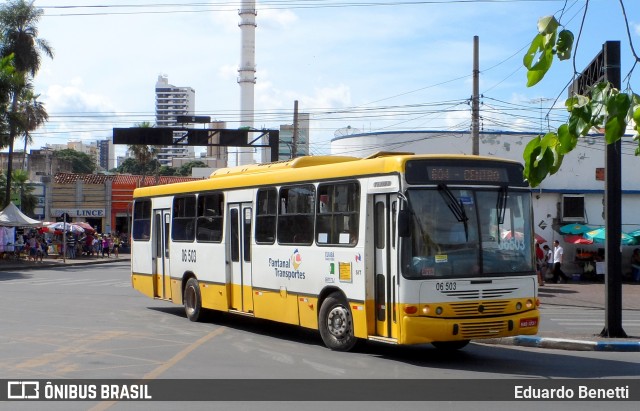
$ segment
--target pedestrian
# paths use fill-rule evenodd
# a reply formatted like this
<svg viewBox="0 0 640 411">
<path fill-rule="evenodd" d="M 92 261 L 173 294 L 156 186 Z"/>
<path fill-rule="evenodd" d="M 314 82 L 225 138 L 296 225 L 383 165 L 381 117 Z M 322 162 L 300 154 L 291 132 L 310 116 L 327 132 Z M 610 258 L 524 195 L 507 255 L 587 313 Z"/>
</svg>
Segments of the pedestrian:
<svg viewBox="0 0 640 411">
<path fill-rule="evenodd" d="M 555 239 L 554 243 L 553 258 L 554 267 L 553 265 L 553 281 L 558 284 L 562 279 L 566 284 L 568 281 L 568 276 L 563 272 L 561 268 L 563 261 L 563 249 L 560 245 L 559 241 Z"/>
<path fill-rule="evenodd" d="M 29 260 L 36 262 L 37 258 L 37 240 L 35 236 L 36 235 L 30 235 L 28 242 L 29 250 Z"/>
<path fill-rule="evenodd" d="M 114 235 L 113 240 L 113 251 L 115 258 L 118 258 L 119 256 L 120 238 L 118 235 Z"/>
<path fill-rule="evenodd" d="M 36 261 L 37 263 L 38 259 L 41 263 L 43 260 L 43 256 L 42 241 L 40 237 L 37 237 L 36 240 L 36 255 L 34 261 Z"/>
<path fill-rule="evenodd" d="M 545 254 L 539 243 L 536 242 L 535 246 L 536 264 L 536 268 L 539 286 L 544 286 L 545 283 L 543 269 L 546 268 Z"/>
<path fill-rule="evenodd" d="M 71 259 L 75 259 L 76 257 L 76 246 L 77 240 L 74 234 L 71 233 L 67 233 L 67 257 Z"/>
<path fill-rule="evenodd" d="M 100 254 L 100 248 L 101 242 L 99 234 L 96 234 L 92 241 L 92 255 L 96 254 L 95 255 L 97 258 Z"/>
<path fill-rule="evenodd" d="M 545 244 L 543 247 L 543 251 L 545 255 L 544 257 L 544 261 L 545 269 L 544 276 L 545 280 L 547 279 L 547 275 L 553 272 L 553 253 L 549 246 Z"/>
<path fill-rule="evenodd" d="M 110 256 L 109 239 L 109 235 L 106 235 L 106 234 L 102 236 L 102 256 L 104 259 L 104 254 L 106 253 L 108 259 Z"/>
</svg>

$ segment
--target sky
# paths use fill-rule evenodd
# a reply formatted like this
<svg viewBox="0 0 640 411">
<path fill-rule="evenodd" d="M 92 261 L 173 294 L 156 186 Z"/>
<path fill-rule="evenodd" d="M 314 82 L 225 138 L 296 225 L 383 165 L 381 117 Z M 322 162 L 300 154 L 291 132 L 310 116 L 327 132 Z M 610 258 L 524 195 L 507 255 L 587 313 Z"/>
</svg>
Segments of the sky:
<svg viewBox="0 0 640 411">
<path fill-rule="evenodd" d="M 633 58 L 619 0 L 590 0 L 574 61 L 555 62 L 545 80 L 528 89 L 522 58 L 537 31 L 537 18 L 553 14 L 578 37 L 587 0 L 463 0 L 399 1 L 377 0 L 257 0 L 255 116 L 254 127 L 276 129 L 282 124 L 292 124 L 294 103 L 297 99 L 300 111 L 311 115 L 310 153 L 329 154 L 332 137 L 348 132 L 427 130 L 467 131 L 471 127 L 470 100 L 472 94 L 473 36 L 479 36 L 481 131 L 546 131 L 548 118 L 554 124 L 566 117 L 563 105 L 574 68 L 580 72 L 609 40 L 621 40 L 622 79 L 632 70 Z M 35 5 L 45 11 L 38 25 L 40 38 L 46 39 L 55 51 L 54 59 L 45 58 L 33 84 L 49 114 L 49 121 L 34 133 L 34 148 L 76 140 L 93 141 L 112 137 L 112 128 L 133 126 L 144 121 L 154 123 L 155 85 L 159 75 L 166 75 L 171 85 L 196 89 L 196 114 L 227 122 L 227 128 L 239 127 L 240 89 L 237 80 L 240 57 L 239 0 L 194 2 L 171 0 L 143 1 L 123 0 L 35 0 Z M 631 39 L 640 53 L 640 1 L 624 0 Z M 638 89 L 638 67 L 622 85 Z M 127 148 L 117 145 L 116 153 L 121 156 Z"/>
</svg>

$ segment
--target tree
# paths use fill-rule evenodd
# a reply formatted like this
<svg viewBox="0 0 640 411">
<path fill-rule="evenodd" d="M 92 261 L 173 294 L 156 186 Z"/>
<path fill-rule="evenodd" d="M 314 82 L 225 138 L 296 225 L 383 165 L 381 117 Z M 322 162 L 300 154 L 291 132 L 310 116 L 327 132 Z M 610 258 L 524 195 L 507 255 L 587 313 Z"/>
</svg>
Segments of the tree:
<svg viewBox="0 0 640 411">
<path fill-rule="evenodd" d="M 20 208 L 23 213 L 33 215 L 33 213 L 37 204 L 37 198 L 31 193 L 35 190 L 28 180 L 28 172 L 18 169 L 12 172 L 12 175 L 10 191 L 12 193 L 12 197 L 20 197 Z M 0 172 L 0 189 L 4 190 L 6 187 L 7 180 L 4 174 Z"/>
<path fill-rule="evenodd" d="M 124 160 L 124 161 L 120 163 L 116 169 L 116 173 L 127 174 L 142 174 L 142 170 L 143 168 L 141 164 L 134 158 L 129 157 Z"/>
<path fill-rule="evenodd" d="M 192 168 L 197 167 L 207 167 L 207 166 L 204 162 L 197 160 L 193 160 L 195 161 L 190 161 L 184 164 L 180 167 L 179 167 L 177 171 L 177 175 L 184 176 L 191 176 L 192 172 Z"/>
<path fill-rule="evenodd" d="M 155 158 L 159 150 L 160 146 L 154 145 L 127 145 L 129 152 L 141 166 L 142 176 L 142 186 L 144 183 L 148 170 L 152 170 L 159 171 L 160 165 Z M 133 127 L 148 128 L 154 127 L 150 122 L 143 122 L 135 125 Z M 152 160 L 155 160 L 155 164 L 151 164 Z"/>
<path fill-rule="evenodd" d="M 569 114 L 568 120 L 556 130 L 535 138 L 528 143 L 523 154 L 525 165 L 524 175 L 532 187 L 537 187 L 549 174 L 554 174 L 559 170 L 565 155 L 569 153 L 576 147 L 579 138 L 584 137 L 593 130 L 604 130 L 606 144 L 613 144 L 621 139 L 630 123 L 637 134 L 633 138 L 639 145 L 635 152 L 636 156 L 640 156 L 640 96 L 632 92 L 630 85 L 627 92 L 621 92 L 608 83 L 602 82 L 593 86 L 587 95 L 573 95 L 564 102 Z M 522 62 L 527 69 L 527 86 L 533 86 L 543 79 L 551 67 L 554 57 L 564 61 L 571 58 L 574 41 L 574 33 L 562 28 L 561 23 L 553 16 L 546 16 L 538 20 L 538 32 Z M 619 0 L 626 25 L 632 52 L 636 62 L 634 67 L 640 60 L 634 49 L 623 1 Z M 589 0 L 586 0 L 585 13 L 587 13 Z M 574 78 L 578 74 L 574 71 Z"/>
<path fill-rule="evenodd" d="M 48 120 L 48 114 L 42 102 L 38 101 L 39 95 L 34 94 L 33 90 L 29 87 L 24 89 L 20 101 L 20 112 L 22 116 L 21 129 L 24 134 L 23 168 L 25 168 L 26 162 L 27 145 L 32 142 L 30 132 L 35 130 L 42 125 Z"/>
<path fill-rule="evenodd" d="M 10 92 L 13 88 L 13 84 L 15 81 L 15 69 L 13 63 L 13 55 L 11 55 L 0 59 L 0 148 L 8 147 L 8 120 L 9 108 L 8 110 Z"/>
<path fill-rule="evenodd" d="M 159 167 L 157 171 L 158 175 L 163 176 L 174 176 L 179 175 L 177 170 L 174 167 L 170 166 L 163 165 Z"/>
<path fill-rule="evenodd" d="M 8 157 L 7 186 L 5 190 L 5 205 L 9 203 L 12 173 L 13 145 L 19 130 L 19 118 L 18 113 L 20 96 L 29 79 L 35 76 L 41 66 L 41 53 L 52 58 L 54 53 L 47 41 L 38 37 L 37 24 L 43 13 L 42 9 L 35 8 L 33 1 L 28 2 L 24 0 L 12 0 L 0 7 L 0 57 L 14 56 L 14 66 L 20 81 L 14 82 L 9 92 L 10 102 L 8 117 Z"/>
<path fill-rule="evenodd" d="M 54 152 L 54 156 L 60 159 L 66 160 L 71 162 L 72 168 L 72 172 L 76 173 L 85 174 L 91 174 L 95 172 L 96 168 L 96 163 L 95 158 L 85 153 L 79 152 L 75 150 L 71 149 L 62 149 Z"/>
</svg>

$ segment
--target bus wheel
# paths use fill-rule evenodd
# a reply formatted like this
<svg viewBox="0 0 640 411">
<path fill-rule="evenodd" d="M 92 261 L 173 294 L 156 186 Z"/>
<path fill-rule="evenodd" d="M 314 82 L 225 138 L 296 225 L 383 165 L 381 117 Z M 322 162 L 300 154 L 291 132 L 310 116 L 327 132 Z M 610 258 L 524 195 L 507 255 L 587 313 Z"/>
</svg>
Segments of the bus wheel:
<svg viewBox="0 0 640 411">
<path fill-rule="evenodd" d="M 331 349 L 337 351 L 349 351 L 355 346 L 357 339 L 354 334 L 352 316 L 349 307 L 338 294 L 331 294 L 323 301 L 319 314 L 319 329 L 321 337 L 326 346 Z"/>
<path fill-rule="evenodd" d="M 435 347 L 440 350 L 453 351 L 461 349 L 468 345 L 470 341 L 468 340 L 461 340 L 457 341 L 437 341 L 430 343 Z"/>
<path fill-rule="evenodd" d="M 197 321 L 201 318 L 202 310 L 202 303 L 200 291 L 198 281 L 194 278 L 190 278 L 187 282 L 185 287 L 183 299 L 186 314 L 188 319 L 192 321 Z"/>
</svg>

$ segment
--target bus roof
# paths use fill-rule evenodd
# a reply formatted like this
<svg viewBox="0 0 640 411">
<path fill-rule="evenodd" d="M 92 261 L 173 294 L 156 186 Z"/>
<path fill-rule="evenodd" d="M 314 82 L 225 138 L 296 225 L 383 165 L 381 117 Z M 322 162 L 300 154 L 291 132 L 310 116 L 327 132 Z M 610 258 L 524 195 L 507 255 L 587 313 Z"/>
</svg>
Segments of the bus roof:
<svg viewBox="0 0 640 411">
<path fill-rule="evenodd" d="M 410 159 L 468 160 L 481 161 L 502 161 L 506 163 L 518 163 L 511 160 L 498 159 L 494 157 L 463 155 L 450 155 L 434 154 L 416 155 L 412 153 L 380 152 L 364 158 L 345 156 L 305 156 L 290 160 L 225 168 L 219 169 L 213 172 L 208 179 L 171 184 L 138 188 L 134 192 L 134 198 L 148 197 L 234 188 L 251 187 L 263 185 L 276 185 L 289 183 L 371 175 L 377 175 L 403 172 L 405 162 Z"/>
</svg>

